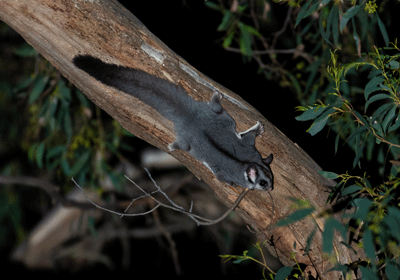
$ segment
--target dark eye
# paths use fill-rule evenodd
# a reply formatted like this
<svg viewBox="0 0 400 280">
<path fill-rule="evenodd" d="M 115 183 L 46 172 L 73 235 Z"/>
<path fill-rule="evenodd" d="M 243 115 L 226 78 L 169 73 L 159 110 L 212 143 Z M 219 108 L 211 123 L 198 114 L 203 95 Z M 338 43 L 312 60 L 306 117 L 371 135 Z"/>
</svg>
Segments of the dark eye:
<svg viewBox="0 0 400 280">
<path fill-rule="evenodd" d="M 268 183 L 264 180 L 261 180 L 259 183 L 260 186 L 263 187 Z"/>
</svg>

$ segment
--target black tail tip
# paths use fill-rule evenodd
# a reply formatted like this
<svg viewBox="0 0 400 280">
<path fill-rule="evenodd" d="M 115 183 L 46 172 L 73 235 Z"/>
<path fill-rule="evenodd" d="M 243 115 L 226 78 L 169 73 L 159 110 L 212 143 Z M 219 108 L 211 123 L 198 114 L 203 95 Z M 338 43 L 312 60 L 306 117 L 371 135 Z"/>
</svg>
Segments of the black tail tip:
<svg viewBox="0 0 400 280">
<path fill-rule="evenodd" d="M 72 61 L 74 65 L 78 68 L 83 70 L 92 69 L 97 69 L 103 65 L 104 65 L 104 61 L 103 63 L 100 59 L 90 56 L 91 55 L 77 55 L 79 56 L 75 56 Z"/>
</svg>

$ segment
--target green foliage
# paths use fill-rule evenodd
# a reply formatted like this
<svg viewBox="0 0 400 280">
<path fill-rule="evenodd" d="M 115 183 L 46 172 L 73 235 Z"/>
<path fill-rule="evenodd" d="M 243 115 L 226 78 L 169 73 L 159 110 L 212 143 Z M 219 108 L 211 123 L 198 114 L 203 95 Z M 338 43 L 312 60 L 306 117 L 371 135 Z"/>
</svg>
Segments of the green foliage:
<svg viewBox="0 0 400 280">
<path fill-rule="evenodd" d="M 205 4 L 210 8 L 220 12 L 223 14 L 222 20 L 220 24 L 217 29 L 219 31 L 225 31 L 227 35 L 223 42 L 223 46 L 226 48 L 230 47 L 236 40 L 239 45 L 241 54 L 245 57 L 250 57 L 253 51 L 252 46 L 253 36 L 261 37 L 261 35 L 257 29 L 250 25 L 246 24 L 240 19 L 248 6 L 247 4 L 239 5 L 235 13 L 218 5 L 210 1 L 206 1 Z"/>
<path fill-rule="evenodd" d="M 0 175 L 18 176 L 23 175 L 40 176 L 45 173 L 53 183 L 66 190 L 71 186 L 70 178 L 74 176 L 81 186 L 87 185 L 98 186 L 98 180 L 103 180 L 107 175 L 117 187 L 118 181 L 123 178 L 123 174 L 116 173 L 110 160 L 122 159 L 121 151 L 127 150 L 128 145 L 124 144 L 123 137 L 131 135 L 116 122 L 96 108 L 85 96 L 64 78 L 28 44 L 24 42 L 23 46 L 14 48 L 15 58 L 23 57 L 25 62 L 20 68 L 18 72 L 20 76 L 15 81 L 9 72 L 0 75 L 0 132 L 2 136 L 0 140 L 0 151 L 4 158 L 0 166 Z M 3 186 L 0 191 L 0 246 L 5 245 L 12 240 L 22 241 L 25 236 L 22 220 L 25 206 L 20 204 L 20 198 L 21 192 L 18 188 Z M 12 58 L 7 58 L 7 63 L 11 69 L 15 62 Z M 15 237 L 11 237 L 12 229 Z M 38 204 L 42 199 L 36 199 Z M 28 190 L 33 192 L 38 190 Z"/>
<path fill-rule="evenodd" d="M 354 166 L 358 165 L 363 157 L 372 160 L 371 156 L 375 145 L 388 144 L 390 153 L 395 157 L 400 154 L 400 146 L 398 129 L 400 125 L 400 97 L 398 93 L 399 87 L 399 63 L 400 51 L 395 43 L 392 48 L 378 49 L 366 55 L 363 62 L 350 63 L 343 66 L 338 63 L 335 53 L 331 53 L 331 61 L 327 71 L 333 83 L 325 96 L 325 100 L 311 106 L 302 106 L 297 108 L 304 113 L 295 118 L 300 121 L 314 120 L 308 131 L 311 135 L 315 135 L 328 125 L 337 133 L 336 150 L 339 142 L 339 137 L 344 138 L 346 142 L 355 151 Z M 361 89 L 364 94 L 365 101 L 363 105 L 359 99 L 356 105 L 352 105 L 350 101 L 353 97 L 343 84 L 349 83 L 343 78 L 351 71 L 360 67 L 370 70 L 363 90 Z M 378 157 L 383 157 L 384 150 L 380 148 Z M 388 51 L 393 51 L 392 55 L 385 54 Z"/>
<path fill-rule="evenodd" d="M 399 178 L 384 183 L 377 187 L 373 187 L 367 178 L 363 177 L 353 176 L 346 174 L 337 174 L 330 172 L 320 172 L 327 178 L 337 177 L 340 181 L 331 192 L 327 202 L 341 201 L 340 206 L 335 208 L 335 212 L 341 212 L 342 220 L 337 220 L 331 212 L 323 211 L 319 213 L 311 215 L 311 211 L 308 216 L 311 218 L 317 217 L 325 219 L 325 226 L 322 234 L 323 240 L 323 251 L 328 254 L 332 254 L 332 243 L 334 231 L 338 231 L 342 236 L 344 240 L 347 240 L 347 234 L 349 230 L 354 232 L 358 229 L 363 238 L 361 244 L 367 258 L 364 262 L 360 262 L 343 265 L 337 264 L 333 270 L 338 270 L 342 272 L 344 276 L 353 270 L 359 268 L 368 275 L 377 279 L 383 275 L 400 275 L 400 264 L 399 260 L 400 254 L 400 238 L 399 234 L 400 226 L 400 211 L 398 205 L 398 188 L 400 184 Z M 306 217 L 304 214 L 308 208 L 303 208 L 297 210 L 282 221 L 280 221 L 276 226 L 284 226 L 288 224 L 296 222 Z M 312 236 L 318 228 L 317 223 L 315 223 L 315 227 L 309 238 L 308 242 L 311 242 Z M 352 248 L 349 240 L 342 243 L 349 248 Z M 385 268 L 389 262 L 390 266 Z"/>
<path fill-rule="evenodd" d="M 323 1 L 313 1 L 307 1 L 300 10 L 295 24 L 296 26 L 304 19 L 308 17 L 315 12 L 320 11 L 319 24 L 319 29 L 321 37 L 325 40 L 326 43 L 331 44 L 330 38 L 333 37 L 333 41 L 336 46 L 339 46 L 339 36 L 346 29 L 352 32 L 352 36 L 355 42 L 357 48 L 361 41 L 365 39 L 367 35 L 367 30 L 377 23 L 381 34 L 385 41 L 386 46 L 388 46 L 389 42 L 388 34 L 384 25 L 376 12 L 377 6 L 374 1 L 362 1 L 358 6 L 355 1 L 351 1 L 350 7 L 343 3 L 336 1 L 325 0 Z M 356 26 L 361 28 L 361 37 L 358 35 Z M 349 23 L 351 20 L 351 27 Z"/>
<path fill-rule="evenodd" d="M 293 260 L 297 263 L 293 267 L 284 267 L 280 268 L 277 272 L 271 270 L 266 263 L 265 257 L 263 251 L 263 247 L 265 247 L 265 243 L 257 242 L 254 246 L 259 253 L 261 257 L 261 261 L 249 255 L 249 251 L 244 251 L 242 255 L 220 255 L 221 258 L 226 262 L 234 259 L 233 263 L 238 264 L 244 261 L 252 261 L 262 266 L 263 270 L 262 271 L 263 279 L 273 279 L 277 280 L 294 279 L 301 279 L 300 276 L 305 276 L 304 270 L 306 265 L 298 264 L 293 255 Z M 264 270 L 268 270 L 269 273 L 266 275 Z"/>
<path fill-rule="evenodd" d="M 400 168 L 400 88 L 400 50 L 395 39 L 390 36 L 390 18 L 393 14 L 391 1 L 384 1 L 277 0 L 273 2 L 288 4 L 288 13 L 283 23 L 272 15 L 277 6 L 268 1 L 258 1 L 253 6 L 247 1 L 240 2 L 244 10 L 236 11 L 232 2 L 226 7 L 208 2 L 210 6 L 226 15 L 229 10 L 229 20 L 224 20 L 219 31 L 225 32 L 224 47 L 229 51 L 237 52 L 258 63 L 260 72 L 267 78 L 279 81 L 282 87 L 290 87 L 301 105 L 296 108 L 300 113 L 296 120 L 312 122 L 307 131 L 313 136 L 327 130 L 336 135 L 334 150 L 338 152 L 342 142 L 353 150 L 352 166 L 363 176 L 340 174 L 334 171 L 319 171 L 320 176 L 338 181 L 326 200 L 327 206 L 332 205 L 331 209 L 317 212 L 312 203 L 294 200 L 294 211 L 283 220 L 278 222 L 276 226 L 286 226 L 304 219 L 317 219 L 325 222 L 322 238 L 322 249 L 328 255 L 334 254 L 332 243 L 334 233 L 338 232 L 346 240 L 342 243 L 351 250 L 351 243 L 359 240 L 357 244 L 366 257 L 356 262 L 343 264 L 337 263 L 333 269 L 343 272 L 344 279 L 352 271 L 361 270 L 365 279 L 397 279 L 400 274 L 400 206 L 399 202 Z M 245 52 L 240 45 L 240 33 L 231 30 L 239 30 L 238 21 L 252 26 L 258 33 L 253 32 Z M 320 229 L 316 222 L 308 238 L 304 253 L 308 253 L 315 234 Z M 292 272 L 290 268 L 282 268 L 278 273 L 280 279 L 285 279 Z M 375 170 L 363 170 L 366 162 L 374 164 Z M 359 235 L 349 240 L 350 233 Z M 259 11 L 271 11 L 270 15 Z M 240 46 L 236 50 L 234 43 Z"/>
</svg>

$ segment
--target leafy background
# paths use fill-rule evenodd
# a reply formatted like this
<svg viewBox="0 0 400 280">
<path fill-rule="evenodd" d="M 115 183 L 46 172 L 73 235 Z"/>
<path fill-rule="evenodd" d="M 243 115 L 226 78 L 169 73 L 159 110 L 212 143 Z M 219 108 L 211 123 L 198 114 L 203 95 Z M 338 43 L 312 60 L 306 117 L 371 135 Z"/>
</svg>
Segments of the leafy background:
<svg viewBox="0 0 400 280">
<path fill-rule="evenodd" d="M 308 202 L 293 200 L 296 211 L 276 226 L 285 226 L 313 214 L 325 218 L 323 248 L 328 255 L 333 253 L 331 243 L 333 232 L 340 231 L 349 246 L 355 244 L 364 249 L 366 258 L 352 264 L 336 264 L 335 268 L 348 276 L 352 270 L 360 270 L 367 279 L 395 279 L 400 274 L 399 259 L 399 234 L 400 224 L 398 187 L 399 183 L 399 102 L 399 51 L 396 35 L 398 31 L 395 12 L 399 4 L 394 1 L 317 1 L 215 0 L 197 4 L 179 1 L 147 6 L 143 4 L 131 7 L 133 12 L 157 36 L 195 67 L 215 80 L 242 95 L 282 131 L 306 150 L 325 169 L 320 175 L 338 181 L 327 202 L 332 205 L 332 212 L 316 213 Z M 114 170 L 115 162 L 134 156 L 133 137 L 90 102 L 33 50 L 2 24 L 1 35 L 6 43 L 2 44 L 1 72 L 0 89 L 0 124 L 1 133 L 0 148 L 2 159 L 0 170 L 2 175 L 28 174 L 37 176 L 51 173 L 53 182 L 60 185 L 66 194 L 72 186 L 68 178 L 75 177 L 81 185 L 98 186 L 98 181 L 109 177 L 115 186 L 120 186 L 121 175 Z M 25 238 L 34 221 L 26 221 L 26 211 L 35 209 L 37 220 L 43 213 L 37 210 L 43 207 L 44 196 L 37 201 L 37 192 L 2 187 L 0 194 L 1 245 L 18 242 Z M 285 279 L 288 275 L 299 276 L 305 271 L 302 264 L 282 268 L 276 273 L 267 269 L 260 250 L 262 246 L 256 243 L 255 247 L 250 244 L 243 255 L 223 254 L 224 259 L 235 259 L 241 264 L 252 261 L 261 267 L 263 278 Z M 348 233 L 356 231 L 358 236 L 348 239 Z M 341 220 L 334 218 L 333 213 L 341 213 Z M 313 242 L 314 231 L 310 234 L 309 243 Z"/>
</svg>

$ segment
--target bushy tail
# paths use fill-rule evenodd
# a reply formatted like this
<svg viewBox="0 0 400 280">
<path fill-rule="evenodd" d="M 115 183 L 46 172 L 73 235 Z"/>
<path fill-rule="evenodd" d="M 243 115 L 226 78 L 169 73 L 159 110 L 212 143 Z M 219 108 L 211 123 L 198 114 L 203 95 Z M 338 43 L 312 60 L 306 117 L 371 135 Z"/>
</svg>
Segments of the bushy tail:
<svg viewBox="0 0 400 280">
<path fill-rule="evenodd" d="M 112 64 L 106 63 L 99 59 L 88 55 L 81 55 L 74 57 L 73 62 L 75 66 L 87 73 L 104 84 L 115 88 L 121 91 L 131 95 L 137 98 L 141 101 L 152 107 L 164 116 L 169 119 L 174 115 L 184 112 L 186 106 L 193 101 L 181 87 L 140 70 L 125 67 Z"/>
</svg>

